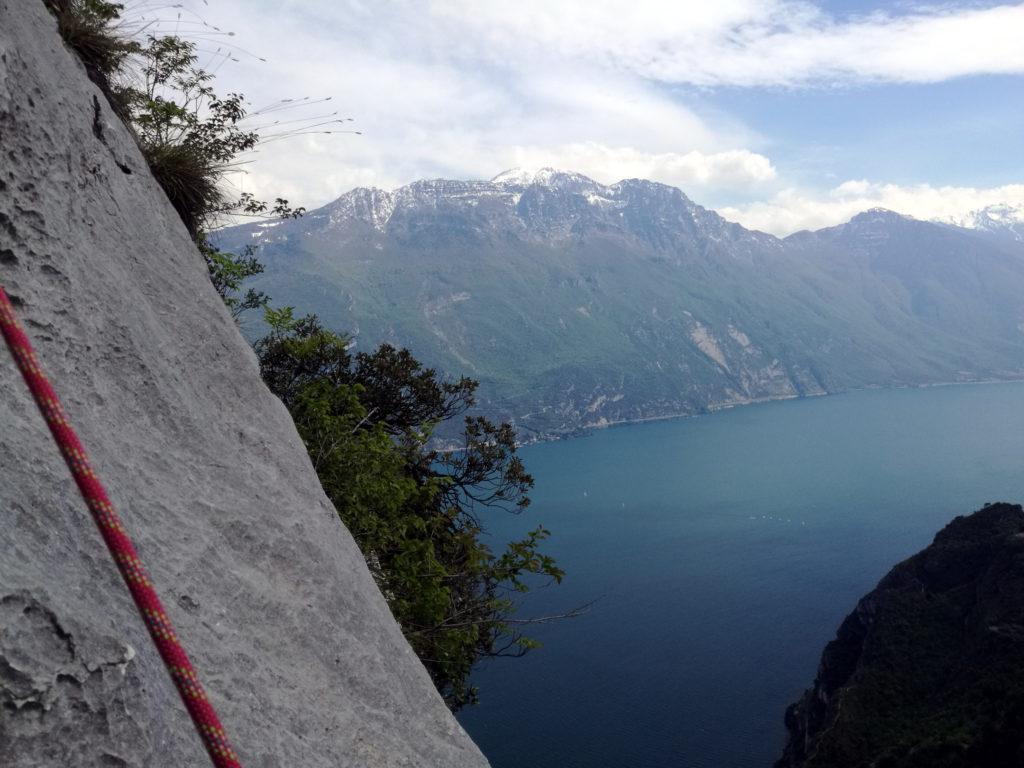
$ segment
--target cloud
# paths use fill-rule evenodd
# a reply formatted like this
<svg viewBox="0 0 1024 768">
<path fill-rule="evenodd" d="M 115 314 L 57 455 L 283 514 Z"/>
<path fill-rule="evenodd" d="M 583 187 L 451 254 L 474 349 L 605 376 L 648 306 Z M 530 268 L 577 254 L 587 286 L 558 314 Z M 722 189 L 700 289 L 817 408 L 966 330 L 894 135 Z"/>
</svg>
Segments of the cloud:
<svg viewBox="0 0 1024 768">
<path fill-rule="evenodd" d="M 947 3 L 898 15 L 882 12 L 839 20 L 806 1 L 774 0 L 669 1 L 645 4 L 644 13 L 624 13 L 621 3 L 600 0 L 552 3 L 547 0 L 522 0 L 516 3 L 480 3 L 476 0 L 451 0 L 434 4 L 435 13 L 445 16 L 495 59 L 538 57 L 587 61 L 596 66 L 618 69 L 663 82 L 703 85 L 788 86 L 855 81 L 934 82 L 966 75 L 1024 73 L 1024 6 L 1018 4 L 982 8 Z"/>
<path fill-rule="evenodd" d="M 843 223 L 858 213 L 876 207 L 885 208 L 923 220 L 937 220 L 960 224 L 967 222 L 971 213 L 989 206 L 1005 204 L 1024 207 L 1024 184 L 1012 184 L 987 188 L 953 186 L 909 185 L 874 183 L 864 180 L 851 180 L 840 184 L 823 195 L 817 195 L 792 189 L 783 190 L 767 201 L 752 203 L 744 206 L 719 208 L 718 213 L 747 227 L 782 236 L 804 229 L 816 229 Z"/>
<path fill-rule="evenodd" d="M 953 3 L 905 12 L 838 17 L 802 0 L 677 0 L 645 3 L 643 12 L 627 12 L 610 0 L 520 0 L 514 4 L 489 0 L 394 0 L 388 3 L 353 0 L 185 0 L 183 4 L 208 22 L 235 33 L 230 39 L 188 22 L 182 29 L 197 32 L 206 54 L 234 40 L 269 60 L 265 63 L 234 48 L 237 60 L 217 69 L 219 90 L 244 92 L 256 106 L 287 96 L 328 95 L 361 135 L 305 136 L 264 145 L 253 156 L 237 186 L 265 197 L 283 196 L 308 207 L 323 204 L 355 186 L 394 187 L 423 177 L 486 178 L 514 166 L 550 166 L 579 170 L 605 182 L 640 176 L 674 184 L 716 203 L 763 197 L 786 184 L 769 158 L 773 145 L 753 128 L 730 116 L 690 106 L 683 86 L 815 86 L 879 81 L 926 82 L 985 72 L 1024 72 L 1024 5 L 977 6 Z M 775 232 L 835 219 L 831 211 L 851 209 L 852 201 L 788 189 L 763 202 L 728 209 Z"/>
<path fill-rule="evenodd" d="M 627 178 L 643 178 L 689 189 L 754 188 L 775 178 L 776 170 L 767 157 L 747 150 L 733 150 L 708 154 L 697 151 L 685 153 L 647 153 L 632 147 L 612 147 L 592 142 L 563 145 L 552 148 L 530 147 L 516 147 L 511 149 L 514 161 L 511 166 L 528 168 L 559 167 L 580 172 L 602 183 L 611 183 Z"/>
<path fill-rule="evenodd" d="M 217 71 L 220 89 L 244 92 L 256 107 L 284 96 L 329 95 L 362 135 L 307 136 L 265 144 L 254 154 L 237 186 L 264 197 L 282 196 L 309 207 L 323 204 L 355 186 L 395 187 L 423 177 L 488 178 L 507 168 L 522 165 L 570 168 L 610 181 L 637 175 L 695 188 L 745 191 L 774 177 L 773 165 L 753 148 L 762 140 L 755 132 L 723 115 L 700 115 L 662 89 L 627 72 L 595 68 L 588 62 L 564 61 L 555 66 L 540 58 L 508 57 L 498 60 L 442 10 L 433 11 L 427 3 L 263 3 L 217 0 L 208 6 L 192 0 L 191 7 L 211 24 L 234 31 L 234 38 L 268 59 L 268 63 L 243 54 Z M 282 119 L 315 112 L 281 113 Z M 219 39 L 214 37 L 203 45 L 208 51 Z"/>
</svg>

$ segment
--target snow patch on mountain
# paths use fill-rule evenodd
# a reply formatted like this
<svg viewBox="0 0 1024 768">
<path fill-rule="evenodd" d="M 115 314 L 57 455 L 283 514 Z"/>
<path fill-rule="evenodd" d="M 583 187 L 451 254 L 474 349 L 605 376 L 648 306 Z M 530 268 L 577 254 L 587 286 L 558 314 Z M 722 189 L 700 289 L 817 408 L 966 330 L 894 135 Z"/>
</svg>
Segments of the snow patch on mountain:
<svg viewBox="0 0 1024 768">
<path fill-rule="evenodd" d="M 1018 242 L 1024 242 L 1024 204 L 1015 204 L 1003 203 L 988 206 L 957 217 L 951 217 L 944 222 L 968 229 L 983 231 L 1008 237 Z"/>
<path fill-rule="evenodd" d="M 500 186 L 511 186 L 520 187 L 537 185 L 557 189 L 562 189 L 575 187 L 600 188 L 606 188 L 592 179 L 580 173 L 547 167 L 534 170 L 519 168 L 507 170 L 491 179 L 489 183 Z"/>
<path fill-rule="evenodd" d="M 500 184 L 526 185 L 531 184 L 538 171 L 519 168 L 513 168 L 500 173 L 492 178 L 490 182 L 494 184 Z"/>
<path fill-rule="evenodd" d="M 393 193 L 377 188 L 357 188 L 340 197 L 325 208 L 329 227 L 355 220 L 367 221 L 376 231 L 384 232 L 396 206 L 398 192 Z"/>
<path fill-rule="evenodd" d="M 972 211 L 961 216 L 950 217 L 943 222 L 970 229 L 1012 226 L 1024 222 L 1024 204 L 1018 205 L 1005 203 L 996 204 Z"/>
</svg>

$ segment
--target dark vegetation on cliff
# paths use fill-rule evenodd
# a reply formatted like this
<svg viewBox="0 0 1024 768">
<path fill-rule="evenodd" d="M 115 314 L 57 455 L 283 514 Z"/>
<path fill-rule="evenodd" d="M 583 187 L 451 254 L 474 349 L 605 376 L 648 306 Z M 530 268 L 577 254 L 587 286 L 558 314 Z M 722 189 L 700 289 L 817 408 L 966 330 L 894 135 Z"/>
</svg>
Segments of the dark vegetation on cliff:
<svg viewBox="0 0 1024 768">
<path fill-rule="evenodd" d="M 483 541 L 482 512 L 493 508 L 516 514 L 527 508 L 533 480 L 519 460 L 513 427 L 467 413 L 474 405 L 477 382 L 464 377 L 453 381 L 420 364 L 408 351 L 384 344 L 371 353 L 349 354 L 349 338 L 324 328 L 314 315 L 296 318 L 290 307 L 273 308 L 267 295 L 242 284 L 264 269 L 251 246 L 231 255 L 212 246 L 207 234 L 228 215 L 297 219 L 303 212 L 282 199 L 269 203 L 227 192 L 225 181 L 237 165 L 239 155 L 259 144 L 259 132 L 245 128 L 245 100 L 239 93 L 220 98 L 212 88 L 212 76 L 199 67 L 195 43 L 173 35 L 146 34 L 144 40 L 135 39 L 121 26 L 123 6 L 103 0 L 46 0 L 62 34 L 131 130 L 151 169 L 203 255 L 214 286 L 235 318 L 250 310 L 262 310 L 270 333 L 255 344 L 264 380 L 290 411 L 327 495 L 355 539 L 403 632 L 452 710 L 477 700 L 469 679 L 474 664 L 483 657 L 520 655 L 538 645 L 519 631 L 523 625 L 551 619 L 515 619 L 515 597 L 538 583 L 559 582 L 564 574 L 539 548 L 549 532 L 540 525 L 496 554 Z M 441 453 L 431 447 L 430 438 L 437 426 L 460 419 L 461 450 Z"/>
<path fill-rule="evenodd" d="M 896 566 L 844 621 L 835 638 L 824 651 L 815 684 L 785 715 L 790 742 L 776 768 L 1015 768 L 1024 763 L 1024 508 L 999 502 L 951 522 L 925 550 Z"/>
</svg>

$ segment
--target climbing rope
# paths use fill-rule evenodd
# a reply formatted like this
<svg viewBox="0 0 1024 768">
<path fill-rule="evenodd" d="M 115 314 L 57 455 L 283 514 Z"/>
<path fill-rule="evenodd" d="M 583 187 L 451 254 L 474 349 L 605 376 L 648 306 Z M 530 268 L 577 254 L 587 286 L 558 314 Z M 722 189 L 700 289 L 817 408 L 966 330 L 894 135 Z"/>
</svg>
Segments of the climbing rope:
<svg viewBox="0 0 1024 768">
<path fill-rule="evenodd" d="M 142 617 L 216 768 L 242 768 L 164 609 L 121 521 L 103 487 L 90 466 L 84 450 L 41 366 L 28 337 L 18 322 L 12 305 L 4 289 L 0 285 L 0 331 L 60 450 Z"/>
</svg>

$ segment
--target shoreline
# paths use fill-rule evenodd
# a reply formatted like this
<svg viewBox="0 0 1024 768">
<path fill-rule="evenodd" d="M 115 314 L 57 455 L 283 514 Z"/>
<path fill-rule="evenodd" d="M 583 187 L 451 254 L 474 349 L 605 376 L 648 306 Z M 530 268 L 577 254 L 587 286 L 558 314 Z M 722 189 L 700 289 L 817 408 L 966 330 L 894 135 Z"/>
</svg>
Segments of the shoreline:
<svg viewBox="0 0 1024 768">
<path fill-rule="evenodd" d="M 965 386 L 1007 384 L 1024 384 L 1024 374 L 1015 378 L 991 378 L 971 380 L 949 381 L 915 384 L 868 385 L 833 391 L 808 394 L 758 398 L 742 401 L 709 405 L 705 411 L 694 413 L 667 414 L 633 419 L 624 419 L 597 424 L 584 425 L 563 433 L 538 433 L 535 439 L 517 442 L 517 447 L 524 447 L 541 443 L 561 441 L 584 438 L 596 431 L 669 420 L 697 418 L 743 407 L 817 398 L 822 398 L 858 392 L 877 390 L 905 390 Z"/>
</svg>

